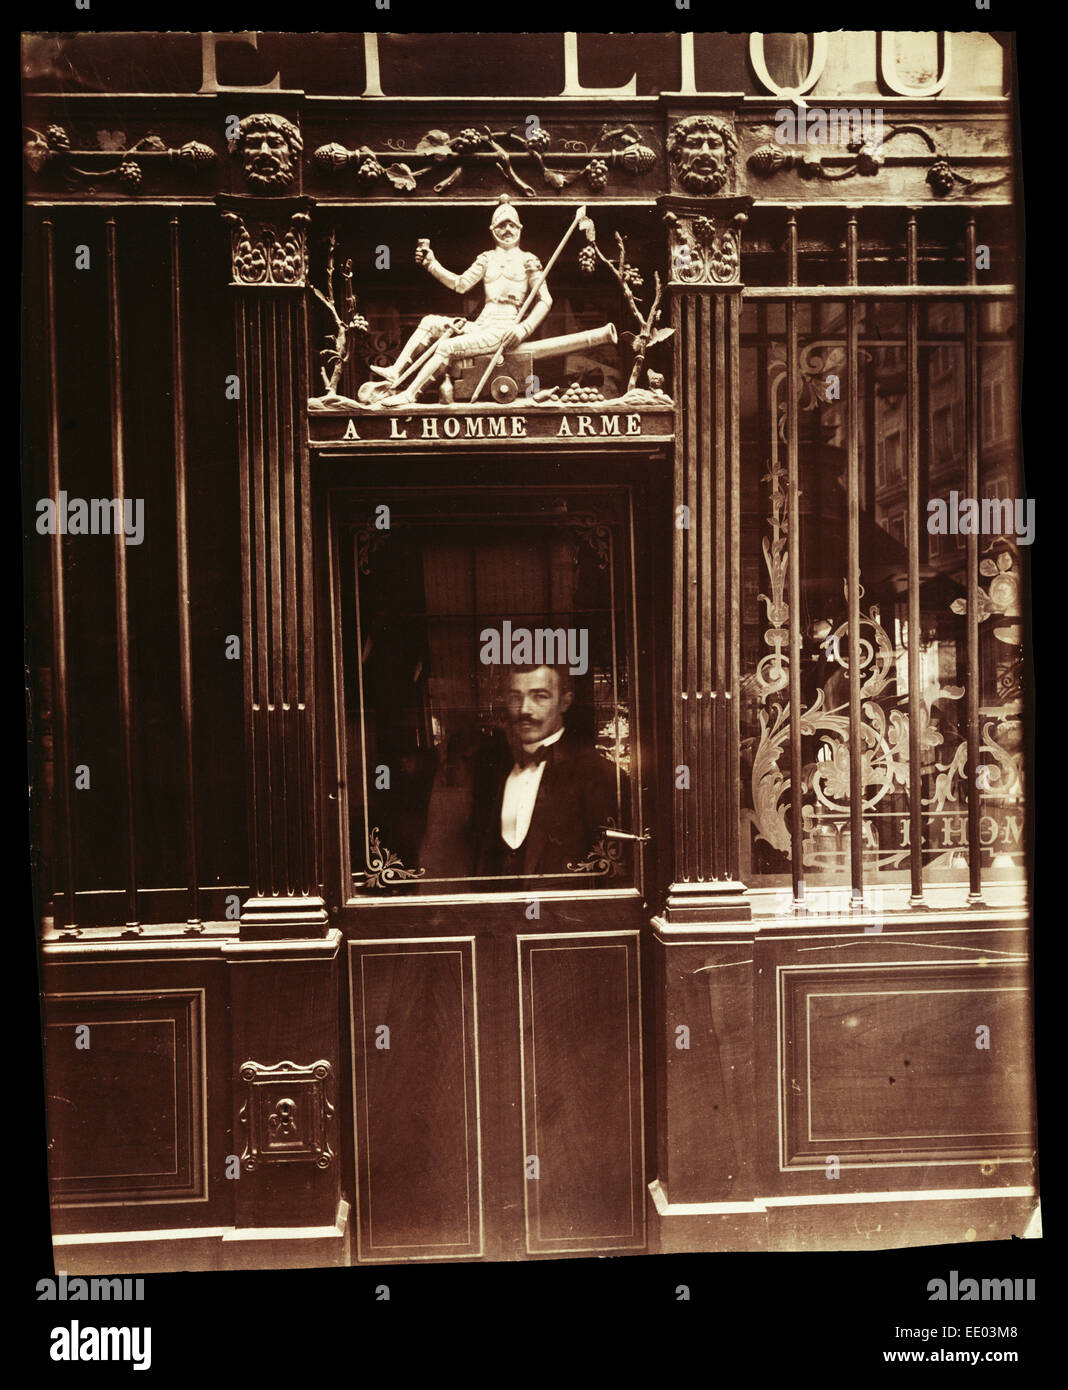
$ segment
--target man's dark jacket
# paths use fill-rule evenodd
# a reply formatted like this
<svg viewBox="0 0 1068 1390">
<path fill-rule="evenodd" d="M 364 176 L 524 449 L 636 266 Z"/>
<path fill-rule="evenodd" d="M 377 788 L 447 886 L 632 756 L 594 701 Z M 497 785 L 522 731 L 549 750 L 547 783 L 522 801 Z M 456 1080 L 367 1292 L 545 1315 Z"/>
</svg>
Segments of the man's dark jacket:
<svg viewBox="0 0 1068 1390">
<path fill-rule="evenodd" d="M 501 836 L 501 814 L 505 784 L 514 764 L 510 753 L 500 747 L 476 790 L 474 821 L 476 872 L 481 875 L 495 875 L 510 871 L 524 879 L 546 874 L 569 873 L 569 865 L 584 860 L 602 837 L 602 826 L 618 823 L 615 767 L 593 748 L 566 732 L 549 750 L 526 838 L 508 865 L 508 849 Z"/>
</svg>

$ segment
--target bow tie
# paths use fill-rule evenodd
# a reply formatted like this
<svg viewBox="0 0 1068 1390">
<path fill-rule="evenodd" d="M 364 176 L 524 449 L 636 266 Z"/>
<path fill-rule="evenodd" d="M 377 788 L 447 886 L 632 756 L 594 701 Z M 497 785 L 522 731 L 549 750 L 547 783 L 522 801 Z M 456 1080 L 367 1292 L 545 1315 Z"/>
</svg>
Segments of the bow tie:
<svg viewBox="0 0 1068 1390">
<path fill-rule="evenodd" d="M 544 744 L 529 753 L 520 748 L 516 757 L 515 764 L 519 768 L 524 769 L 547 761 L 551 752 L 551 745 Z"/>
</svg>

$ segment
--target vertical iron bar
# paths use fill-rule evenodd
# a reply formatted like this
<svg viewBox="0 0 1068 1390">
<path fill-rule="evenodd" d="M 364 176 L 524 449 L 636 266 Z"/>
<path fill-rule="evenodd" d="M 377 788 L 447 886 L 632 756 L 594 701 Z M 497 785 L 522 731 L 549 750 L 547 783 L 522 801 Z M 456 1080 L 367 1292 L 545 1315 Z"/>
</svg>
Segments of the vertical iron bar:
<svg viewBox="0 0 1068 1390">
<path fill-rule="evenodd" d="M 790 718 L 791 856 L 792 891 L 795 907 L 802 907 L 805 898 L 802 820 L 802 749 L 800 724 L 802 711 L 800 610 L 801 606 L 800 568 L 800 503 L 798 425 L 798 395 L 799 343 L 796 300 L 790 299 L 786 305 L 787 347 L 786 399 L 787 449 L 787 529 L 789 696 Z M 796 209 L 790 208 L 787 222 L 787 280 L 792 287 L 798 283 L 798 230 Z"/>
<path fill-rule="evenodd" d="M 982 904 L 980 824 L 980 790 L 977 782 L 980 752 L 979 734 L 980 666 L 979 635 L 979 539 L 977 525 L 966 537 L 967 595 L 966 630 L 966 700 L 968 780 L 968 826 L 969 904 Z M 965 303 L 965 374 L 966 496 L 980 502 L 978 420 L 979 398 L 978 367 L 978 303 L 969 298 Z M 976 221 L 973 213 L 967 218 L 965 244 L 967 283 L 977 283 L 976 250 Z"/>
<path fill-rule="evenodd" d="M 739 842 L 740 800 L 740 702 L 738 697 L 741 675 L 741 545 L 740 416 L 741 402 L 740 379 L 740 337 L 741 293 L 737 291 L 729 297 L 729 377 L 730 389 L 728 414 L 731 507 L 728 550 L 730 569 L 730 627 L 728 688 L 725 693 L 728 713 L 727 834 L 727 854 L 726 877 L 734 881 L 740 879 Z"/>
<path fill-rule="evenodd" d="M 907 650 L 909 751 L 910 906 L 923 907 L 923 866 L 922 777 L 920 661 L 921 626 L 920 575 L 921 526 L 919 406 L 920 402 L 918 324 L 919 304 L 911 297 L 906 303 L 906 374 L 907 521 L 908 529 L 907 560 Z M 918 240 L 916 211 L 910 208 L 907 219 L 907 284 L 918 284 Z"/>
<path fill-rule="evenodd" d="M 128 878 L 126 931 L 139 933 L 141 929 L 138 917 L 136 843 L 132 755 L 132 725 L 128 588 L 125 529 L 119 526 L 115 534 L 116 635 L 120 726 L 120 772 L 124 798 Z M 108 218 L 106 225 L 108 314 L 109 324 L 109 394 L 112 465 L 112 495 L 125 507 L 125 475 L 122 372 L 117 235 L 115 218 Z"/>
<path fill-rule="evenodd" d="M 50 556 L 53 620 L 53 683 L 52 699 L 54 734 L 53 788 L 58 813 L 55 840 L 56 865 L 53 880 L 53 895 L 61 886 L 63 895 L 63 915 L 55 925 L 76 929 L 72 811 L 69 780 L 72 773 L 70 754 L 70 699 L 67 658 L 65 579 L 63 564 L 63 535 L 59 526 L 51 538 Z M 56 319 L 54 226 L 50 218 L 43 222 L 46 308 L 45 321 L 49 381 L 48 396 L 48 472 L 50 496 L 58 508 L 61 487 L 59 425 L 57 324 Z"/>
<path fill-rule="evenodd" d="M 177 216 L 170 220 L 174 463 L 176 509 L 180 697 L 187 810 L 186 835 L 187 926 L 192 929 L 202 929 L 199 902 L 196 796 L 193 730 L 193 700 L 190 596 L 185 387 L 180 254 L 180 225 Z"/>
<path fill-rule="evenodd" d="M 859 393 L 858 388 L 859 354 L 857 301 L 851 298 L 846 303 L 847 370 L 846 411 L 847 455 L 847 603 L 848 649 L 851 888 L 851 906 L 859 907 L 863 900 L 863 801 L 860 645 L 859 448 Z M 847 284 L 858 284 L 858 233 L 856 212 L 850 211 L 847 223 Z"/>
</svg>

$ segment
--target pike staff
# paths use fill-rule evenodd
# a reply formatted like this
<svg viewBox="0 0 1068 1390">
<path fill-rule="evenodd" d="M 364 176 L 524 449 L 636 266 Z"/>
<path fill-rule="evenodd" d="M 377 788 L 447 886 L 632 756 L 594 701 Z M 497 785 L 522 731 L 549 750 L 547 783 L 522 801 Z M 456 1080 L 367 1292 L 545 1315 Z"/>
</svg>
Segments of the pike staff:
<svg viewBox="0 0 1068 1390">
<path fill-rule="evenodd" d="M 553 254 L 535 281 L 517 316 L 517 324 L 521 323 L 539 293 L 547 278 L 549 272 L 563 251 L 566 244 L 586 214 L 586 206 L 582 205 L 577 210 L 573 220 Z M 504 348 L 498 348 L 490 360 L 470 399 L 472 404 L 477 401 L 490 375 L 503 360 Z"/>
</svg>

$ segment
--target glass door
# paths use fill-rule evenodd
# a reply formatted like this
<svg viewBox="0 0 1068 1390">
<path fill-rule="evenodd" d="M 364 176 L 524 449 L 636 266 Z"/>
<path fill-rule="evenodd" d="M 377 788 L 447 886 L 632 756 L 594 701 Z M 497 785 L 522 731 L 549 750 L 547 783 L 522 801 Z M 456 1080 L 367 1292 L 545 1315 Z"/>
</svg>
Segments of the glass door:
<svg viewBox="0 0 1068 1390">
<path fill-rule="evenodd" d="M 349 961 L 347 1020 L 352 1049 L 353 1180 L 357 1195 L 357 1261 L 514 1257 L 644 1248 L 644 1178 L 641 945 L 652 866 L 652 701 L 644 672 L 652 664 L 649 577 L 636 554 L 636 536 L 649 522 L 648 504 L 628 482 L 591 486 L 420 487 L 339 491 L 332 496 L 330 616 L 336 722 L 336 854 Z"/>
</svg>

